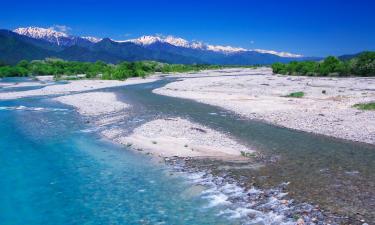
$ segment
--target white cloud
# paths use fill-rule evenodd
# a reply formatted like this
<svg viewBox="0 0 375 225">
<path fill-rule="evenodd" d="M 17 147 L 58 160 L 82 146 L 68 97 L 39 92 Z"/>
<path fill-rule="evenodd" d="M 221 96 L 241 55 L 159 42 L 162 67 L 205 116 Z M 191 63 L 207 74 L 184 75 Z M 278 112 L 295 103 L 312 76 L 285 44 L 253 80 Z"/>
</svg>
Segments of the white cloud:
<svg viewBox="0 0 375 225">
<path fill-rule="evenodd" d="M 251 40 L 250 43 L 251 44 L 255 44 L 255 41 Z"/>
<path fill-rule="evenodd" d="M 167 36 L 165 35 L 160 33 L 156 33 L 155 36 L 158 37 L 163 38 Z"/>
<path fill-rule="evenodd" d="M 54 26 L 50 27 L 52 29 L 60 32 L 67 33 L 72 29 L 68 26 L 64 25 L 52 25 Z"/>
</svg>

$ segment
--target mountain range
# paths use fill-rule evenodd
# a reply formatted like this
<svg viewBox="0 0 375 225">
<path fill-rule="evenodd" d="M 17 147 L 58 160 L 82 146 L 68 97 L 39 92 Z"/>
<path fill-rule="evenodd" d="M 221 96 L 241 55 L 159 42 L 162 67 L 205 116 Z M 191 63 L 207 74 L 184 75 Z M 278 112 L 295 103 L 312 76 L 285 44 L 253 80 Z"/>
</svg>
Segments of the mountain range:
<svg viewBox="0 0 375 225">
<path fill-rule="evenodd" d="M 188 41 L 184 39 L 171 36 L 143 36 L 137 39 L 123 40 L 119 41 L 108 38 L 99 38 L 86 36 L 82 37 L 70 35 L 66 33 L 57 31 L 52 28 L 27 27 L 25 28 L 18 28 L 12 31 L 8 30 L 0 30 L 0 61 L 11 64 L 14 64 L 23 59 L 30 60 L 43 59 L 49 57 L 56 57 L 68 60 L 93 62 L 99 60 L 109 63 L 117 63 L 123 61 L 129 61 L 152 60 L 169 63 L 192 64 L 207 64 L 240 65 L 267 64 L 278 62 L 283 62 L 307 60 L 315 60 L 318 58 L 305 57 L 300 55 L 284 52 L 280 52 L 257 49 L 248 49 L 228 46 L 212 45 L 196 41 Z"/>
</svg>

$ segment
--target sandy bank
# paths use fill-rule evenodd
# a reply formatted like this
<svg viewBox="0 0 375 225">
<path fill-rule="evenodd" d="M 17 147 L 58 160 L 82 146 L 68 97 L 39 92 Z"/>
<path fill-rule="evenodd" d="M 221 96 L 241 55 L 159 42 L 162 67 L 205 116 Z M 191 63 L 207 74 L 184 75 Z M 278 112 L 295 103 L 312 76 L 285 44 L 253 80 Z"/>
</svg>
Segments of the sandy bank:
<svg viewBox="0 0 375 225">
<path fill-rule="evenodd" d="M 74 82 L 65 90 L 67 94 L 53 99 L 57 101 L 75 107 L 78 112 L 89 119 L 97 131 L 107 138 L 121 144 L 130 146 L 134 149 L 149 153 L 156 156 L 165 157 L 177 156 L 182 157 L 210 157 L 224 159 L 245 159 L 240 152 L 253 152 L 224 134 L 201 125 L 184 119 L 178 118 L 156 119 L 141 125 L 132 130 L 126 125 L 126 121 L 131 119 L 127 111 L 131 106 L 117 99 L 116 94 L 112 92 L 94 91 L 79 93 L 72 92 L 71 90 L 80 90 L 87 89 L 84 87 L 77 88 L 78 82 Z M 83 82 L 88 88 L 90 83 L 96 88 L 114 84 L 111 83 L 90 82 Z M 58 91 L 52 93 L 60 93 L 60 87 L 57 87 Z"/>
<path fill-rule="evenodd" d="M 11 92 L 5 92 L 0 94 L 0 99 L 14 99 L 26 97 L 55 95 L 70 94 L 78 92 L 86 91 L 90 91 L 98 89 L 113 87 L 150 82 L 157 80 L 159 78 L 148 78 L 144 79 L 140 78 L 132 78 L 125 81 L 109 80 L 82 80 L 70 81 L 65 84 L 59 84 L 49 85 L 39 89 L 25 91 Z M 40 85 L 40 82 L 34 82 L 35 85 Z M 22 84 L 16 84 L 19 85 L 24 85 Z"/>
<path fill-rule="evenodd" d="M 0 99 L 13 99 L 25 97 L 64 95 L 53 99 L 57 101 L 75 107 L 80 114 L 89 118 L 101 134 L 121 144 L 131 144 L 134 149 L 141 149 L 146 152 L 158 156 L 166 157 L 170 156 L 193 157 L 210 157 L 234 159 L 242 158 L 241 151 L 250 151 L 245 147 L 221 133 L 200 125 L 180 118 L 162 119 L 155 120 L 142 125 L 136 128 L 131 132 L 127 129 L 126 125 L 122 126 L 118 126 L 118 124 L 125 121 L 128 117 L 126 110 L 131 107 L 127 104 L 117 99 L 116 94 L 108 91 L 104 92 L 99 90 L 104 88 L 129 85 L 155 81 L 159 78 L 154 76 L 146 79 L 129 79 L 125 81 L 89 80 L 85 80 L 71 81 L 65 84 L 61 84 L 47 85 L 39 89 L 23 91 L 11 91 L 1 93 Z M 40 85 L 40 82 L 24 83 L 10 83 L 9 86 Z"/>
<path fill-rule="evenodd" d="M 54 99 L 65 104 L 70 105 L 76 108 L 80 114 L 87 116 L 98 116 L 104 114 L 116 112 L 123 110 L 130 106 L 125 103 L 117 100 L 116 95 L 110 92 L 88 92 L 90 93 L 85 93 L 69 95 L 58 97 Z"/>
<path fill-rule="evenodd" d="M 170 157 L 174 156 L 183 157 L 209 157 L 231 159 L 241 158 L 241 151 L 246 152 L 253 152 L 244 146 L 238 143 L 226 135 L 196 123 L 193 123 L 187 120 L 179 118 L 169 118 L 167 119 L 159 119 L 148 122 L 138 127 L 128 136 L 121 136 L 121 129 L 114 129 L 106 130 L 102 133 L 108 138 L 113 139 L 117 142 L 122 144 L 131 146 L 136 149 L 140 149 L 158 156 L 165 157 Z"/>
<path fill-rule="evenodd" d="M 352 107 L 356 103 L 375 101 L 375 78 L 327 78 L 272 75 L 271 69 L 265 68 L 257 69 L 237 69 L 207 72 L 205 77 L 193 76 L 187 76 L 179 81 L 171 83 L 162 88 L 153 91 L 158 94 L 191 99 L 204 103 L 222 107 L 252 119 L 260 119 L 277 125 L 299 130 L 332 136 L 345 139 L 375 144 L 375 111 L 360 111 Z M 303 91 L 306 95 L 301 99 L 283 97 L 289 93 Z"/>
<path fill-rule="evenodd" d="M 42 81 L 37 81 L 19 82 L 4 82 L 1 78 L 0 81 L 0 88 L 4 88 L 5 91 L 7 87 L 8 88 L 15 88 L 26 87 L 39 86 L 43 86 L 48 84 L 48 82 Z"/>
</svg>

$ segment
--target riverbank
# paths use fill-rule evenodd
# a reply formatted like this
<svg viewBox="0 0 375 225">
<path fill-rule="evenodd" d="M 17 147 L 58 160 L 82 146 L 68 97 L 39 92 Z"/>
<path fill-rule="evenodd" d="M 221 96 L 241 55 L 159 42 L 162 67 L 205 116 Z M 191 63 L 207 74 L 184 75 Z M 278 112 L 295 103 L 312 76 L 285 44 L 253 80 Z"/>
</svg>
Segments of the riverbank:
<svg viewBox="0 0 375 225">
<path fill-rule="evenodd" d="M 320 134 L 348 140 L 375 144 L 375 111 L 365 111 L 354 108 L 355 104 L 375 101 L 375 79 L 358 77 L 354 78 L 312 77 L 273 75 L 270 68 L 259 68 L 257 69 L 235 69 L 220 71 L 211 71 L 204 74 L 206 76 L 187 76 L 153 91 L 158 94 L 195 100 L 199 102 L 221 107 L 232 111 L 247 118 L 262 120 L 280 126 L 312 133 Z M 300 98 L 284 97 L 295 92 L 303 92 L 304 96 Z"/>
<path fill-rule="evenodd" d="M 129 79 L 125 81 L 105 80 L 80 80 L 51 85 L 47 85 L 46 81 L 51 81 L 49 76 L 42 77 L 40 82 L 36 81 L 25 84 L 16 82 L 7 84 L 7 88 L 22 86 L 33 86 L 42 85 L 40 89 L 12 92 L 5 92 L 0 95 L 0 99 L 14 99 L 26 97 L 64 95 L 53 99 L 62 103 L 75 107 L 81 115 L 88 117 L 88 121 L 92 121 L 99 128 L 102 135 L 118 143 L 130 146 L 132 144 L 134 149 L 141 150 L 148 154 L 163 157 L 213 157 L 219 159 L 247 159 L 242 155 L 253 154 L 253 151 L 233 140 L 228 136 L 196 123 L 180 118 L 167 118 L 150 121 L 132 131 L 132 133 L 124 134 L 127 127 L 113 126 L 127 116 L 126 110 L 131 106 L 124 102 L 117 99 L 115 93 L 108 91 L 102 91 L 103 89 L 152 82 L 160 78 L 156 75 L 145 79 L 137 78 Z"/>
<path fill-rule="evenodd" d="M 228 111 L 193 101 L 153 94 L 152 90 L 162 87 L 173 80 L 161 79 L 155 82 L 131 86 L 109 86 L 102 88 L 102 81 L 96 81 L 98 86 L 91 86 L 89 90 L 75 91 L 65 87 L 74 87 L 78 84 L 62 85 L 57 90 L 65 90 L 63 96 L 48 95 L 47 101 L 56 100 L 75 107 L 82 116 L 82 121 L 90 124 L 82 133 L 99 133 L 110 139 L 144 153 L 162 157 L 169 163 L 184 171 L 196 173 L 203 170 L 205 175 L 197 179 L 206 185 L 206 179 L 215 178 L 213 201 L 224 205 L 241 202 L 242 215 L 253 217 L 269 215 L 274 219 L 293 221 L 303 215 L 304 221 L 325 221 L 330 224 L 346 224 L 339 221 L 370 221 L 373 216 L 372 196 L 373 190 L 373 149 L 357 144 L 280 128 L 252 120 L 243 119 Z M 233 73 L 245 75 L 254 70 L 233 69 L 222 71 L 213 71 L 196 74 L 183 74 L 178 77 L 182 79 L 196 77 L 200 79 L 204 76 L 211 78 L 213 74 L 224 77 Z M 240 198 L 237 191 L 228 193 L 227 186 L 232 184 L 243 189 L 243 194 Z M 215 158 L 210 157 L 203 151 L 198 148 L 208 146 L 216 152 Z M 242 156 L 243 147 L 240 143 L 249 145 L 247 157 L 240 157 L 247 161 L 237 160 L 238 156 Z M 300 211 L 296 210 L 297 205 L 288 205 L 292 202 L 301 203 Z M 313 214 L 320 212 L 320 207 L 325 211 L 324 215 Z M 310 203 L 307 217 L 306 213 L 306 202 Z M 251 149 L 260 149 L 254 156 Z M 257 195 L 253 193 L 254 187 L 259 191 Z M 233 150 L 226 152 L 225 147 L 229 147 Z M 346 195 L 354 190 L 356 194 Z M 256 205 L 248 204 L 256 200 Z M 265 224 L 270 224 L 267 218 Z M 277 205 L 275 209 L 275 197 Z"/>
<path fill-rule="evenodd" d="M 129 105 L 123 102 L 117 100 L 116 95 L 110 92 L 101 92 L 97 92 L 80 93 L 80 94 L 65 95 L 54 99 L 64 104 L 69 105 L 75 107 L 80 114 L 86 116 L 99 116 L 104 114 L 108 114 L 118 112 L 130 107 Z"/>
<path fill-rule="evenodd" d="M 2 164 L 0 168 L 1 183 L 0 188 L 2 195 L 0 202 L 1 211 L 0 215 L 1 225 L 7 225 L 26 224 L 30 225 L 51 224 L 161 224 L 180 224 L 182 217 L 185 224 L 241 224 L 246 218 L 231 219 L 226 216 L 217 216 L 223 208 L 228 208 L 225 204 L 209 207 L 212 203 L 209 193 L 202 199 L 201 194 L 205 189 L 202 185 L 190 183 L 184 176 L 173 175 L 173 170 L 148 156 L 135 153 L 124 146 L 116 145 L 102 138 L 94 132 L 84 132 L 94 126 L 87 125 L 72 108 L 52 101 L 48 98 L 35 97 L 8 101 L 0 101 L 0 157 Z"/>
<path fill-rule="evenodd" d="M 103 131 L 103 135 L 117 142 L 131 147 L 137 150 L 147 152 L 145 153 L 161 157 L 199 157 L 220 159 L 227 160 L 246 160 L 241 154 L 255 154 L 253 151 L 235 141 L 226 135 L 197 123 L 194 123 L 188 120 L 180 118 L 166 118 L 164 119 L 158 119 L 147 122 L 134 129 L 130 135 L 126 136 L 120 134 L 124 131 L 120 128 L 110 129 Z"/>
<path fill-rule="evenodd" d="M 74 107 L 81 115 L 85 117 L 87 122 L 93 123 L 100 134 L 105 137 L 115 142 L 129 147 L 137 151 L 163 158 L 168 157 L 197 157 L 212 158 L 226 160 L 246 161 L 246 156 L 255 155 L 254 151 L 243 145 L 238 143 L 227 135 L 197 123 L 178 117 L 171 117 L 154 119 L 150 121 L 146 121 L 142 124 L 131 131 L 128 126 L 120 126 L 121 123 L 129 118 L 128 110 L 130 110 L 132 106 L 117 99 L 115 93 L 111 92 L 89 92 L 62 96 L 53 99 L 55 100 Z"/>
<path fill-rule="evenodd" d="M 106 88 L 123 86 L 127 85 L 145 83 L 152 82 L 158 79 L 157 77 L 152 77 L 144 79 L 140 78 L 134 78 L 128 79 L 124 81 L 112 80 L 78 80 L 66 82 L 62 82 L 51 85 L 51 77 L 49 76 L 44 77 L 42 76 L 40 81 L 34 81 L 30 83 L 18 82 L 13 82 L 1 83 L 0 86 L 6 86 L 8 89 L 20 87 L 26 87 L 41 86 L 41 88 L 31 90 L 19 91 L 13 91 L 5 92 L 0 95 L 0 100 L 5 100 L 22 98 L 29 97 L 43 96 L 64 95 L 72 94 L 81 92 L 90 91 Z"/>
<path fill-rule="evenodd" d="M 129 124 L 132 120 L 128 113 L 133 106 L 125 103 L 116 109 L 115 105 L 121 103 L 110 89 L 106 92 L 96 92 L 82 93 L 62 96 L 54 99 L 65 104 L 73 106 L 86 120 L 93 124 L 93 128 L 104 137 L 147 155 L 152 155 L 162 159 L 177 173 L 182 173 L 191 183 L 208 188 L 200 194 L 211 202 L 208 207 L 226 207 L 219 213 L 233 219 L 242 218 L 250 221 L 254 220 L 261 224 L 283 224 L 288 225 L 297 224 L 313 224 L 315 220 L 326 224 L 330 221 L 337 225 L 336 219 L 331 220 L 332 216 L 324 215 L 320 209 L 309 204 L 297 202 L 290 198 L 285 189 L 288 184 L 283 183 L 270 189 L 259 189 L 253 185 L 253 178 L 247 178 L 249 171 L 265 166 L 263 162 L 255 157 L 257 153 L 242 145 L 228 135 L 198 123 L 179 117 L 165 117 L 148 121 L 144 121 L 129 132 Z M 231 173 L 238 170 L 244 170 L 244 174 L 239 177 Z M 97 107 L 96 114 L 92 113 L 92 107 Z M 91 94 L 97 98 L 87 98 Z M 101 97 L 99 102 L 95 99 Z M 114 109 L 109 111 L 102 109 Z"/>
</svg>

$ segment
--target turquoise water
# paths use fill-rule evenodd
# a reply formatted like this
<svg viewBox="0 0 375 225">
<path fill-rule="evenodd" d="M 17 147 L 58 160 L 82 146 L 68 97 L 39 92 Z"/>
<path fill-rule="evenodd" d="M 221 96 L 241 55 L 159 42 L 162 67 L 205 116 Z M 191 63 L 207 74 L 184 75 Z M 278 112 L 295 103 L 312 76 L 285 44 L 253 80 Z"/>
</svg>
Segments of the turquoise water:
<svg viewBox="0 0 375 225">
<path fill-rule="evenodd" d="M 222 109 L 192 101 L 153 94 L 152 90 L 170 81 L 162 80 L 153 83 L 106 89 L 101 91 L 116 91 L 117 97 L 130 103 L 129 118 L 114 125 L 120 125 L 131 130 L 142 123 L 155 118 L 180 116 L 232 135 L 238 140 L 255 148 L 266 154 L 276 155 L 279 160 L 257 170 L 249 169 L 229 171 L 223 167 L 224 172 L 237 176 L 245 177 L 249 183 L 255 181 L 262 190 L 242 190 L 236 185 L 223 182 L 219 179 L 216 183 L 200 174 L 181 175 L 143 155 L 137 154 L 122 147 L 106 142 L 90 131 L 90 127 L 82 123 L 72 109 L 45 99 L 33 98 L 15 101 L 0 101 L 0 224 L 184 224 L 293 224 L 293 208 L 285 208 L 283 204 L 274 200 L 281 194 L 272 190 L 265 195 L 263 191 L 277 186 L 282 183 L 289 183 L 286 190 L 296 202 L 310 202 L 342 215 L 359 215 L 369 221 L 373 221 L 374 215 L 375 155 L 374 146 L 335 139 L 277 127 L 257 121 L 246 120 Z"/>
<path fill-rule="evenodd" d="M 221 211 L 220 207 L 209 207 L 211 204 L 208 199 L 200 197 L 201 192 L 181 175 L 172 175 L 170 169 L 143 155 L 137 154 L 103 140 L 93 133 L 84 132 L 88 127 L 82 123 L 72 109 L 52 102 L 47 99 L 27 99 L 29 100 L 6 101 L 0 103 L 0 225 L 69 224 L 234 224 L 238 222 L 216 215 Z"/>
</svg>

